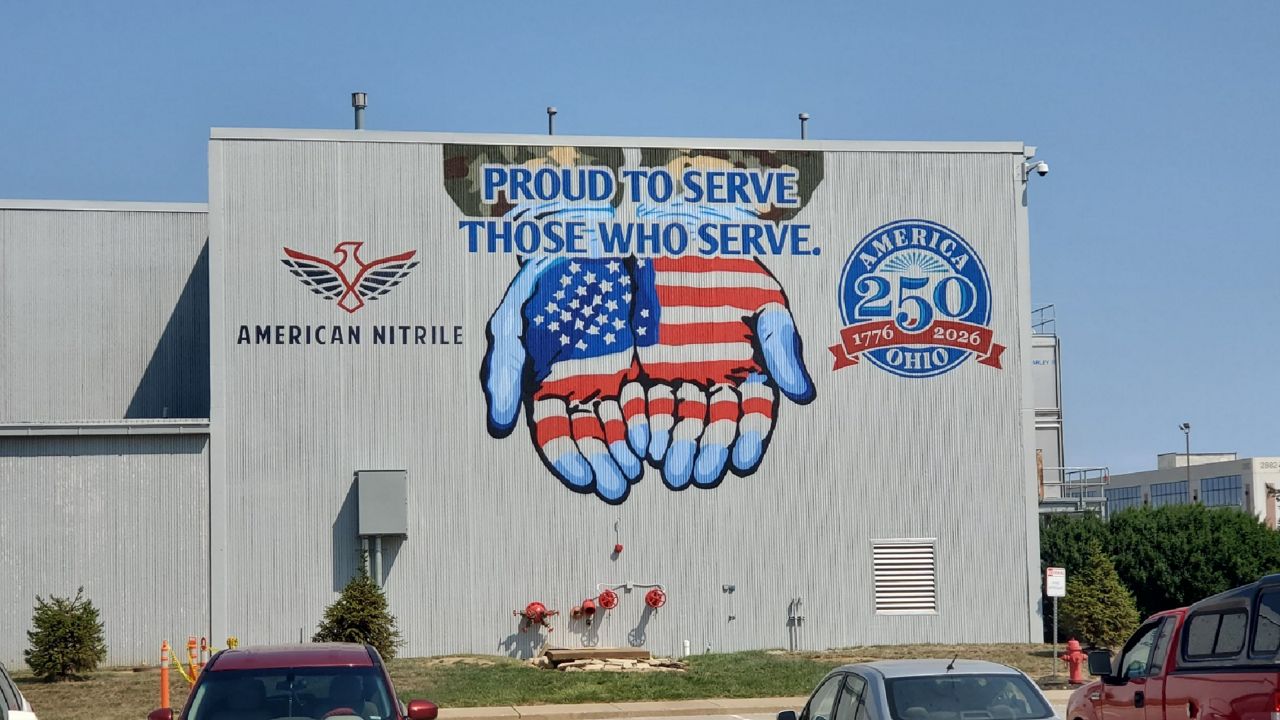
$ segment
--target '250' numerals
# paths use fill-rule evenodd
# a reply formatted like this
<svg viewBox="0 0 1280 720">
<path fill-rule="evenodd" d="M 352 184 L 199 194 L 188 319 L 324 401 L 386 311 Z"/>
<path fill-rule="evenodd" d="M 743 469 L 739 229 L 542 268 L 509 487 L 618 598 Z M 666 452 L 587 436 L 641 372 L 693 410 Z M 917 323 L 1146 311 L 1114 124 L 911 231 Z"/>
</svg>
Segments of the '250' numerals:
<svg viewBox="0 0 1280 720">
<path fill-rule="evenodd" d="M 928 277 L 867 275 L 859 278 L 854 290 L 864 297 L 855 306 L 854 314 L 857 319 L 893 318 L 898 327 L 909 332 L 917 332 L 926 328 L 933 322 L 935 314 L 952 319 L 963 317 L 973 309 L 977 298 L 976 290 L 970 281 L 960 275 L 949 275 L 936 282 Z M 896 298 L 893 293 L 894 279 L 897 286 Z"/>
</svg>

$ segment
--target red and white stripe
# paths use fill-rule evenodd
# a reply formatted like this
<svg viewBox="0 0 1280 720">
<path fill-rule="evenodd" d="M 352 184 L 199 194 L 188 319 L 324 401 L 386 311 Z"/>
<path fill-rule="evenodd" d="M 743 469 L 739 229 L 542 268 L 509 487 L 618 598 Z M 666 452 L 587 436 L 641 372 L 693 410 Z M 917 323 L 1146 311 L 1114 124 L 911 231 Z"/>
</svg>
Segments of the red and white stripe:
<svg viewBox="0 0 1280 720">
<path fill-rule="evenodd" d="M 753 431 L 759 433 L 761 437 L 768 437 L 772 429 L 774 414 L 774 403 L 776 394 L 773 389 L 761 382 L 748 382 L 739 386 L 738 390 L 741 395 L 741 404 L 742 414 L 739 424 L 740 432 L 745 433 Z"/>
<path fill-rule="evenodd" d="M 785 308 L 785 299 L 778 283 L 759 263 L 749 259 L 682 257 L 652 259 L 656 294 L 660 308 L 657 344 L 640 350 L 646 372 L 652 377 L 693 381 L 709 384 L 720 383 L 759 369 L 754 360 L 754 348 L 743 320 L 769 307 Z"/>
<path fill-rule="evenodd" d="M 576 399 L 583 399 L 604 389 L 619 388 L 632 371 L 633 350 L 629 347 L 622 351 L 596 357 L 561 360 L 554 363 L 549 374 L 542 382 L 537 391 L 538 397 L 555 396 Z"/>
</svg>

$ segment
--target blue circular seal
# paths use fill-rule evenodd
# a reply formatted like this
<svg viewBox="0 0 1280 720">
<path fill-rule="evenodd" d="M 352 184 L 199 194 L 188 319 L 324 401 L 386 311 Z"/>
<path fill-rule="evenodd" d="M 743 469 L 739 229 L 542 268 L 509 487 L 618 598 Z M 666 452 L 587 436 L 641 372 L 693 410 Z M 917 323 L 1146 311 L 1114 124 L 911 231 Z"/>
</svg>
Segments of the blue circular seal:
<svg viewBox="0 0 1280 720">
<path fill-rule="evenodd" d="M 990 349 L 991 294 L 988 276 L 980 257 L 959 234 L 941 224 L 921 219 L 905 219 L 888 223 L 867 234 L 850 253 L 842 272 L 838 290 L 838 303 L 845 326 L 846 350 L 869 358 L 874 365 L 905 378 L 933 377 L 950 371 L 973 355 Z"/>
</svg>

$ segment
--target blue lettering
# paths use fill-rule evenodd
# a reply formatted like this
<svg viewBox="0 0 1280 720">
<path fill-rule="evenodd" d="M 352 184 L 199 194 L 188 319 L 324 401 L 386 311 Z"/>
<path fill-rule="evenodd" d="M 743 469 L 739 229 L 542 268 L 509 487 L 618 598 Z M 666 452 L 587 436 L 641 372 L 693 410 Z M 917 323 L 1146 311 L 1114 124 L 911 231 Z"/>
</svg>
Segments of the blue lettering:
<svg viewBox="0 0 1280 720">
<path fill-rule="evenodd" d="M 669 223 L 663 232 L 663 245 L 667 254 L 672 255 L 683 255 L 687 248 L 689 241 L 688 231 L 682 223 Z"/>
<path fill-rule="evenodd" d="M 741 246 L 741 237 L 739 232 L 742 226 L 737 224 L 720 224 L 718 226 L 721 245 L 721 251 L 723 255 L 740 255 L 744 254 Z"/>
<path fill-rule="evenodd" d="M 532 173 L 529 169 L 521 167 L 510 168 L 509 201 L 515 202 L 521 199 L 523 193 L 523 199 L 533 199 L 530 193 L 528 185 L 532 177 Z"/>
<path fill-rule="evenodd" d="M 517 224 L 515 229 L 514 238 L 517 249 L 524 254 L 532 254 L 538 250 L 540 239 L 540 232 L 539 227 L 536 223 L 529 221 L 525 221 Z"/>
<path fill-rule="evenodd" d="M 743 250 L 744 254 L 752 254 L 759 255 L 766 254 L 764 248 L 759 241 L 764 232 L 764 228 L 758 225 L 742 225 L 743 241 Z"/>
<path fill-rule="evenodd" d="M 556 198 L 560 193 L 561 186 L 559 173 L 556 168 L 544 167 L 535 172 L 533 178 L 533 190 L 538 200 L 550 200 Z"/>
<path fill-rule="evenodd" d="M 636 254 L 642 254 L 646 253 L 655 255 L 660 253 L 661 249 L 662 235 L 662 226 L 657 223 L 650 223 L 648 224 L 636 224 Z M 649 246 L 646 251 L 646 244 Z"/>
<path fill-rule="evenodd" d="M 632 202 L 642 202 L 642 197 L 641 186 L 647 174 L 647 169 L 640 169 L 638 170 L 623 170 L 622 173 L 628 187 L 630 198 Z"/>
<path fill-rule="evenodd" d="M 548 253 L 559 253 L 565 246 L 564 237 L 559 233 L 564 224 L 560 221 L 548 221 L 542 227 L 547 241 L 543 246 L 542 251 Z"/>
<path fill-rule="evenodd" d="M 486 221 L 476 220 L 465 220 L 459 222 L 459 230 L 467 230 L 469 252 L 474 253 L 478 252 L 478 245 L 480 229 Z"/>
<path fill-rule="evenodd" d="M 494 202 L 497 198 L 497 194 L 496 190 L 506 183 L 508 175 L 506 168 L 499 166 L 486 166 L 483 170 L 483 198 L 485 202 Z"/>
<path fill-rule="evenodd" d="M 566 252 L 573 253 L 582 253 L 587 250 L 580 244 L 585 238 L 585 223 L 581 221 L 570 221 L 565 225 L 566 233 L 566 241 L 565 246 Z"/>
<path fill-rule="evenodd" d="M 695 170 L 686 170 L 682 176 L 682 183 L 686 190 L 683 199 L 689 202 L 700 202 L 702 198 L 702 190 L 699 184 L 699 171 Z"/>
<path fill-rule="evenodd" d="M 615 184 L 614 177 L 609 169 L 593 168 L 588 171 L 588 184 L 590 188 L 590 201 L 600 201 L 610 199 L 615 193 Z"/>
<path fill-rule="evenodd" d="M 647 190 L 650 200 L 657 203 L 666 203 L 671 197 L 674 190 L 674 185 L 670 173 L 661 168 L 656 168 L 649 175 L 647 179 Z"/>
<path fill-rule="evenodd" d="M 746 187 L 748 183 L 748 178 L 745 174 L 734 172 L 726 173 L 726 196 L 729 202 L 749 203 L 750 201 L 746 192 Z"/>
<path fill-rule="evenodd" d="M 631 253 L 632 235 L 634 225 L 630 224 L 608 223 L 598 223 L 597 231 L 606 255 L 627 255 Z"/>
<path fill-rule="evenodd" d="M 714 232 L 716 225 L 708 223 L 698 227 L 698 236 L 701 242 L 698 252 L 699 254 L 709 256 L 717 254 L 718 250 L 718 241 Z"/>
</svg>

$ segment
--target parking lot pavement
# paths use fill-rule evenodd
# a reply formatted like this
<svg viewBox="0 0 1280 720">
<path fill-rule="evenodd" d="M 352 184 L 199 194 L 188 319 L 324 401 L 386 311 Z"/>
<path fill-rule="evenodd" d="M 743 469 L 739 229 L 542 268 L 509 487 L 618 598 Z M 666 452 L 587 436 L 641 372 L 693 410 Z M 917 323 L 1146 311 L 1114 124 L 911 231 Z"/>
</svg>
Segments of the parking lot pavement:
<svg viewBox="0 0 1280 720">
<path fill-rule="evenodd" d="M 789 707 L 799 711 L 807 698 L 772 698 L 768 699 L 740 699 L 697 700 L 637 703 L 518 706 L 479 708 L 441 709 L 440 720 L 609 720 L 625 718 L 629 720 L 671 720 L 676 717 L 685 720 L 775 720 L 777 710 Z M 1047 691 L 1046 696 L 1058 717 L 1065 719 L 1065 710 L 1070 691 Z"/>
<path fill-rule="evenodd" d="M 669 715 L 635 716 L 627 720 L 670 720 L 674 717 L 678 717 L 682 720 L 775 720 L 776 713 L 747 713 L 743 714 L 721 714 L 681 715 L 677 716 Z M 1051 699 L 1051 703 L 1058 718 L 1065 718 L 1065 711 L 1066 703 L 1065 698 L 1059 702 Z M 581 720 L 591 720 L 590 712 L 586 711 L 581 715 L 575 716 Z M 601 712 L 600 717 L 617 718 L 616 714 Z M 522 716 L 512 712 L 509 716 L 510 720 L 516 720 Z M 448 716 L 447 712 L 442 714 L 442 719 Z M 465 720 L 461 716 L 457 716 L 457 720 Z"/>
</svg>

